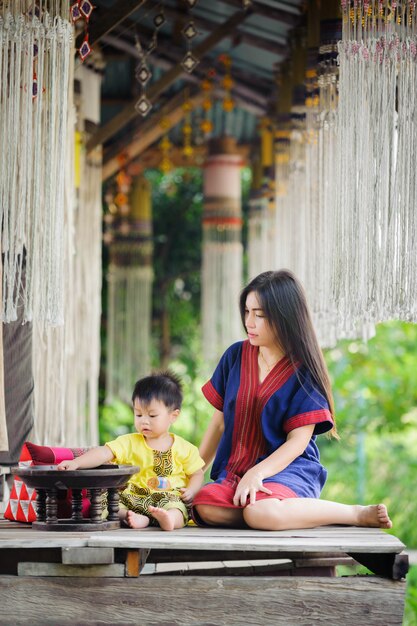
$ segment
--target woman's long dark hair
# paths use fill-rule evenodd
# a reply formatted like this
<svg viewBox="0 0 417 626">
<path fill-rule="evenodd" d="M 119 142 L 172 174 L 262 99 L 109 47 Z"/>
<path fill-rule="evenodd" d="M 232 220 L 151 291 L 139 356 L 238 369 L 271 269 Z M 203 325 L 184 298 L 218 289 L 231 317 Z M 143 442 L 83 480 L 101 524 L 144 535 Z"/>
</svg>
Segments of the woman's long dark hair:
<svg viewBox="0 0 417 626">
<path fill-rule="evenodd" d="M 297 361 L 305 366 L 310 373 L 319 390 L 327 400 L 331 413 L 334 419 L 334 403 L 328 371 L 317 338 L 312 322 L 304 290 L 301 284 L 290 270 L 284 270 L 263 272 L 252 280 L 242 291 L 240 297 L 240 310 L 242 321 L 245 328 L 245 312 L 248 293 L 255 292 L 267 320 L 274 332 L 278 343 L 286 355 L 294 365 Z M 334 437 L 338 438 L 336 427 L 330 432 Z"/>
</svg>

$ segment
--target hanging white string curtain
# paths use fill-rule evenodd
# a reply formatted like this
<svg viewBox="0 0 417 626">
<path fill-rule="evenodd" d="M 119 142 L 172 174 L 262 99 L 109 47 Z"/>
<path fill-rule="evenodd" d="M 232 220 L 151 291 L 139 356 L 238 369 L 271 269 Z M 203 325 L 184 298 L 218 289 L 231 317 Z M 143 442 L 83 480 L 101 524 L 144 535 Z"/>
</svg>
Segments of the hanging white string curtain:
<svg viewBox="0 0 417 626">
<path fill-rule="evenodd" d="M 108 282 L 108 320 L 107 343 L 106 394 L 106 401 L 109 403 L 115 400 L 121 400 L 127 403 L 131 402 L 132 390 L 136 380 L 149 374 L 150 360 L 152 291 L 153 271 L 151 266 L 119 266 L 114 262 L 110 264 L 107 278 Z"/>
<path fill-rule="evenodd" d="M 32 440 L 53 445 L 98 445 L 98 385 L 100 358 L 101 270 L 102 218 L 102 152 L 100 146 L 87 156 L 82 137 L 87 142 L 86 121 L 93 121 L 86 114 L 85 100 L 94 101 L 100 92 L 100 75 L 83 67 L 81 86 L 82 101 L 73 103 L 73 91 L 69 93 L 69 112 L 68 119 L 69 133 L 73 140 L 68 142 L 65 161 L 66 179 L 64 202 L 64 235 L 63 240 L 64 274 L 63 287 L 65 307 L 65 325 L 53 327 L 36 320 L 33 325 L 33 359 L 35 424 Z"/>
<path fill-rule="evenodd" d="M 53 325 L 63 324 L 63 295 L 62 290 L 65 160 L 68 131 L 68 95 L 72 46 L 72 27 L 69 21 L 69 3 L 62 0 L 44 0 L 39 4 L 29 0 L 15 0 L 0 2 L 0 155 L 0 214 L 3 260 L 3 322 L 17 319 L 17 304 L 19 296 L 23 296 L 24 320 L 39 319 Z M 25 287 L 21 282 L 24 263 L 26 272 Z"/>
<path fill-rule="evenodd" d="M 335 269 L 333 283 L 336 306 L 345 323 L 342 331 L 346 336 L 355 335 L 358 325 L 393 319 L 416 320 L 416 308 L 417 234 L 415 168 L 411 164 L 415 163 L 417 141 L 416 100 L 415 96 L 417 49 L 415 26 L 414 3 L 408 0 L 396 3 L 343 0 L 343 40 L 339 43 L 340 93 L 338 117 L 338 139 L 340 153 L 336 192 L 338 200 L 336 207 Z"/>
<path fill-rule="evenodd" d="M 271 212 L 269 205 L 268 198 L 262 195 L 260 191 L 258 197 L 253 197 L 249 202 L 250 209 L 248 223 L 248 273 L 249 277 L 255 277 L 260 273 L 269 270 L 273 262 L 272 252 L 274 241 L 270 241 L 274 238 L 275 216 Z"/>
<path fill-rule="evenodd" d="M 141 175 L 134 180 L 129 195 L 130 205 L 125 215 L 109 215 L 107 237 L 109 242 L 110 260 L 107 279 L 108 283 L 107 350 L 106 385 L 106 402 L 121 400 L 130 404 L 133 386 L 136 380 L 149 374 L 151 355 L 152 290 L 153 276 L 152 262 L 153 250 L 152 221 L 152 203 L 151 184 Z"/>
<path fill-rule="evenodd" d="M 317 76 L 318 100 L 310 110 L 311 114 L 307 118 L 307 168 L 309 184 L 309 226 L 310 238 L 314 240 L 310 252 L 314 257 L 314 263 L 310 261 L 307 266 L 308 274 L 306 284 L 315 324 L 320 343 L 324 347 L 334 345 L 338 336 L 336 328 L 338 324 L 331 287 L 333 259 L 332 254 L 335 231 L 335 205 L 337 200 L 335 196 L 335 169 L 339 154 L 337 139 L 338 70 L 337 61 L 337 39 L 341 28 L 337 19 L 320 21 L 320 35 L 317 53 Z"/>
</svg>

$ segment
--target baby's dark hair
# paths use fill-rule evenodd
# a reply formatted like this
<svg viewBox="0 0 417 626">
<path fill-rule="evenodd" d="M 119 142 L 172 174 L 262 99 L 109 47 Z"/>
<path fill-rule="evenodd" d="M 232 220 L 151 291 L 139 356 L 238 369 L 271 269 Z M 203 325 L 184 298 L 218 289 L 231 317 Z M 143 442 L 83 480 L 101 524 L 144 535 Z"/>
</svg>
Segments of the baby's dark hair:
<svg viewBox="0 0 417 626">
<path fill-rule="evenodd" d="M 132 404 L 137 399 L 146 406 L 153 400 L 161 401 L 167 408 L 174 410 L 181 408 L 182 400 L 182 383 L 179 377 L 170 370 L 160 372 L 156 372 L 139 380 L 135 384 L 132 396 Z"/>
</svg>

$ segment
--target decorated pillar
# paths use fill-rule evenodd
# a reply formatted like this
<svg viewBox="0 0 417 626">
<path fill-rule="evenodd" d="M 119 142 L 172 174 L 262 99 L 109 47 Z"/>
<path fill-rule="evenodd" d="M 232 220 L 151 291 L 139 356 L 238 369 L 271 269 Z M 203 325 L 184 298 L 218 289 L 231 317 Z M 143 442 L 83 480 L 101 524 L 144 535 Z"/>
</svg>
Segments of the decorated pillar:
<svg viewBox="0 0 417 626">
<path fill-rule="evenodd" d="M 202 277 L 202 301 L 203 351 L 206 361 L 211 364 L 219 357 L 227 346 L 242 337 L 242 331 L 238 305 L 239 292 L 242 286 L 242 270 L 243 248 L 241 238 L 242 221 L 241 208 L 241 174 L 242 160 L 237 150 L 234 138 L 225 137 L 212 141 L 209 147 L 209 154 L 204 166 L 203 254 Z"/>
<path fill-rule="evenodd" d="M 151 314 L 153 273 L 152 266 L 152 211 L 150 183 L 143 177 L 139 177 L 134 180 L 128 196 L 123 186 L 115 198 L 114 212 L 108 214 L 106 220 L 109 226 L 106 236 L 109 244 L 110 261 L 108 275 L 107 361 L 106 376 L 106 401 L 110 402 L 117 399 L 130 403 L 133 386 L 137 379 L 149 373 L 150 361 Z M 126 195 L 124 201 L 118 194 Z"/>
</svg>

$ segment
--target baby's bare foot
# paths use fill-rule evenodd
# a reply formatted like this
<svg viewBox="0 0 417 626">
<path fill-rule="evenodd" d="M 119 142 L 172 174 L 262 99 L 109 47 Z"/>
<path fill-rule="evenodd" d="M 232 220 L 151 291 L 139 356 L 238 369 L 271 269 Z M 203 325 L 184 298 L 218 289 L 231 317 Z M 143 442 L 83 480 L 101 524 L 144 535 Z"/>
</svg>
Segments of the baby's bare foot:
<svg viewBox="0 0 417 626">
<path fill-rule="evenodd" d="M 126 515 L 125 521 L 129 527 L 136 529 L 140 529 L 148 527 L 150 521 L 149 518 L 143 515 L 134 513 L 134 512 L 129 510 Z"/>
<path fill-rule="evenodd" d="M 149 511 L 152 515 L 158 522 L 161 528 L 166 531 L 170 531 L 174 530 L 175 522 L 173 517 L 168 510 L 163 509 L 158 507 L 149 506 Z"/>
<path fill-rule="evenodd" d="M 370 527 L 391 528 L 392 526 L 392 522 L 387 511 L 387 507 L 383 504 L 377 504 L 379 505 L 358 506 L 358 526 Z"/>
</svg>

